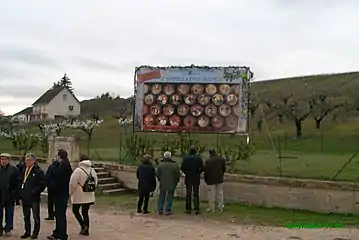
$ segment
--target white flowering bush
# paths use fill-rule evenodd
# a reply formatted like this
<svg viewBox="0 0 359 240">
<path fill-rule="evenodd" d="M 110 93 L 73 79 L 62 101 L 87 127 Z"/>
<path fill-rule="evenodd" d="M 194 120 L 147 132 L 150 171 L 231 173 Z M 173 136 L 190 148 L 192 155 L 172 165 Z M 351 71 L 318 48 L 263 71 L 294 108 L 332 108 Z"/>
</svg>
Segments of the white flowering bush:
<svg viewBox="0 0 359 240">
<path fill-rule="evenodd" d="M 94 129 L 100 126 L 103 121 L 103 120 L 98 117 L 97 115 L 93 115 L 91 119 L 87 119 L 83 120 L 78 119 L 70 121 L 65 122 L 64 124 L 67 128 L 76 129 L 82 130 L 87 136 L 87 153 L 88 157 L 90 154 L 90 150 L 93 132 Z"/>
<path fill-rule="evenodd" d="M 0 132 L 0 136 L 1 136 L 12 142 L 13 148 L 17 151 L 18 151 L 20 156 L 24 156 L 28 152 L 33 149 L 38 145 L 40 137 L 40 134 L 36 133 L 30 133 L 28 132 L 24 129 L 14 129 L 16 128 L 5 129 L 3 128 Z"/>
</svg>

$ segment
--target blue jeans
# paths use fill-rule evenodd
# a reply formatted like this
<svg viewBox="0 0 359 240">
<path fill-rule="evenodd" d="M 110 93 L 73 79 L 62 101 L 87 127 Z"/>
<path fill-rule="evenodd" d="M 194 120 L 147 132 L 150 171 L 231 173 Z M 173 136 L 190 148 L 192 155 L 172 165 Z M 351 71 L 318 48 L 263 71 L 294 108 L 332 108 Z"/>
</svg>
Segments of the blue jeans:
<svg viewBox="0 0 359 240">
<path fill-rule="evenodd" d="M 14 214 L 14 212 L 15 202 L 11 202 L 3 205 L 0 204 L 0 219 L 1 223 L 0 226 L 0 230 L 7 232 L 9 232 L 13 230 Z M 5 227 L 3 227 L 3 217 L 4 217 L 3 213 L 5 209 Z"/>
<path fill-rule="evenodd" d="M 172 205 L 174 193 L 174 191 L 165 191 L 160 189 L 158 200 L 158 212 L 163 212 L 163 209 L 165 200 L 166 198 L 166 204 L 165 211 L 171 212 L 172 210 Z"/>
</svg>

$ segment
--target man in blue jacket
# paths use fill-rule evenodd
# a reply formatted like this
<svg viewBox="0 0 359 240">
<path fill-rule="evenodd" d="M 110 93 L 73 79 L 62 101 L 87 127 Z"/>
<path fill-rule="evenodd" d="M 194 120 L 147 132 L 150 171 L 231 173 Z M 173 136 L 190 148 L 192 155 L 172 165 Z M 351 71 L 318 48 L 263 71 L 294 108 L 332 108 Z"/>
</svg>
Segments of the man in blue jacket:
<svg viewBox="0 0 359 240">
<path fill-rule="evenodd" d="M 189 148 L 189 154 L 183 158 L 181 166 L 181 171 L 185 174 L 186 196 L 186 213 L 191 214 L 192 210 L 191 201 L 192 203 L 192 194 L 193 192 L 194 209 L 194 213 L 197 214 L 199 213 L 199 196 L 200 176 L 204 169 L 204 165 L 202 159 L 196 154 L 197 150 L 194 146 Z"/>
<path fill-rule="evenodd" d="M 55 209 L 55 215 L 56 225 L 55 229 L 52 234 L 53 235 L 48 236 L 48 239 L 53 240 L 68 240 L 67 227 L 67 218 L 66 213 L 69 196 L 69 184 L 72 171 L 70 163 L 68 159 L 68 153 L 64 149 L 60 149 L 58 152 L 56 161 L 54 161 L 53 185 L 56 190 L 53 195 L 54 199 Z"/>
</svg>

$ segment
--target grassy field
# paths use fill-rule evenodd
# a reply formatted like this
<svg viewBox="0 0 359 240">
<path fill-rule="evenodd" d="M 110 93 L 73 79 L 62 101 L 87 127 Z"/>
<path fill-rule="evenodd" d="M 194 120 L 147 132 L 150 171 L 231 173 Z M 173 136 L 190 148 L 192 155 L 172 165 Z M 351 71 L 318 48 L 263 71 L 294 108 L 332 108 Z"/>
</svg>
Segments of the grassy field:
<svg viewBox="0 0 359 240">
<path fill-rule="evenodd" d="M 320 132 L 314 129 L 312 121 L 309 118 L 304 125 L 304 138 L 295 140 L 293 137 L 294 133 L 292 125 L 289 123 L 282 124 L 270 123 L 271 129 L 265 129 L 259 133 L 254 127 L 251 131 L 251 138 L 257 150 L 248 162 L 241 162 L 239 172 L 247 174 L 252 174 L 270 176 L 284 176 L 300 178 L 310 178 L 331 179 L 334 175 L 357 150 L 359 141 L 359 126 L 356 119 L 350 119 L 337 125 L 329 121 L 323 123 L 323 128 Z M 90 155 L 93 159 L 120 162 L 120 156 L 125 157 L 127 149 L 123 147 L 127 136 L 131 135 L 131 126 L 121 129 L 114 118 L 107 118 L 104 122 L 94 133 Z M 209 148 L 219 145 L 234 144 L 240 140 L 239 136 L 219 135 L 197 135 L 193 134 L 190 137 L 198 140 Z M 359 156 L 356 156 L 351 162 L 342 172 L 336 180 L 356 181 L 359 168 Z M 156 140 L 156 147 L 160 149 L 164 140 L 178 137 L 178 134 L 141 133 L 142 136 L 146 135 L 147 139 Z M 13 150 L 10 142 L 0 138 L 0 151 L 17 154 Z M 81 148 L 83 153 L 86 153 L 86 135 L 81 134 Z M 70 135 L 73 131 L 66 130 L 62 135 Z M 42 154 L 39 149 L 35 149 L 34 152 L 41 156 Z M 160 157 L 161 153 L 159 150 L 156 157 Z M 272 134 L 270 138 L 267 130 Z M 278 158 L 279 154 L 283 158 Z"/>
<path fill-rule="evenodd" d="M 252 224 L 272 226 L 287 227 L 291 225 L 310 224 L 315 224 L 328 225 L 339 224 L 344 227 L 357 226 L 359 225 L 359 221 L 358 216 L 353 215 L 335 214 L 322 214 L 305 211 L 297 211 L 274 208 L 254 207 L 254 206 L 234 204 L 227 204 L 223 213 L 210 213 L 204 212 L 198 216 L 188 216 L 183 213 L 185 204 L 184 199 L 174 198 L 173 210 L 175 218 L 183 218 L 197 221 L 200 219 L 208 219 L 217 220 L 234 224 Z M 137 196 L 133 194 L 134 195 L 123 195 L 114 197 L 104 196 L 97 196 L 96 207 L 103 208 L 112 212 L 119 210 L 124 210 L 135 214 L 137 201 Z M 149 210 L 154 214 L 156 211 L 156 199 L 152 198 L 151 197 Z M 209 206 L 206 202 L 202 202 L 200 207 L 204 210 Z"/>
</svg>

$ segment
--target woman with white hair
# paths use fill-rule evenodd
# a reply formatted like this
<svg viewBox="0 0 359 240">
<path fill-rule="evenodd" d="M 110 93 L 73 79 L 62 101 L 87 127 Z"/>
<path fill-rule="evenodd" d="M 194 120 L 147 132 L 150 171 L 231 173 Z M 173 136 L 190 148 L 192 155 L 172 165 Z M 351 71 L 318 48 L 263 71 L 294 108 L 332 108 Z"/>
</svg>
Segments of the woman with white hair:
<svg viewBox="0 0 359 240">
<path fill-rule="evenodd" d="M 89 212 L 90 206 L 94 204 L 95 200 L 95 191 L 98 183 L 98 179 L 97 175 L 95 171 L 92 167 L 92 162 L 84 155 L 80 157 L 80 162 L 78 166 L 74 171 L 71 176 L 70 183 L 70 191 L 72 206 L 72 210 L 74 215 L 81 227 L 80 235 L 88 236 L 89 234 L 90 221 L 89 218 Z M 79 212 L 81 208 L 81 213 Z"/>
</svg>

